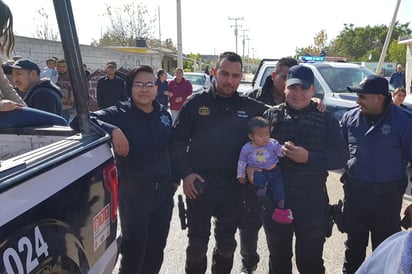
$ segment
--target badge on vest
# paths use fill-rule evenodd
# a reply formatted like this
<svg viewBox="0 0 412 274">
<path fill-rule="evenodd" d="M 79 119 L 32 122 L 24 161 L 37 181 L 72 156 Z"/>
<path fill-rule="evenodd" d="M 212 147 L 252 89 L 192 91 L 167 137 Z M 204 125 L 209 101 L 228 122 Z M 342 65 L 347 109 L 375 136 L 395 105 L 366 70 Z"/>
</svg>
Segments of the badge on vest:
<svg viewBox="0 0 412 274">
<path fill-rule="evenodd" d="M 210 108 L 206 106 L 202 106 L 200 107 L 199 107 L 198 111 L 199 115 L 203 116 L 207 116 L 210 115 Z"/>
</svg>

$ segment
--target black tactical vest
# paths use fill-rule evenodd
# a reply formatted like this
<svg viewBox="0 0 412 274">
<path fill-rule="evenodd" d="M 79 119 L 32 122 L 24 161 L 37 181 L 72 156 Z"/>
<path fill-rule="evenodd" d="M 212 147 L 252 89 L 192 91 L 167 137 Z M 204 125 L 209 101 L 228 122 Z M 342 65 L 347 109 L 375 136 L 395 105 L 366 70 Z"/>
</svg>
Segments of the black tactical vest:
<svg viewBox="0 0 412 274">
<path fill-rule="evenodd" d="M 287 141 L 291 141 L 296 145 L 301 146 L 311 151 L 321 151 L 325 149 L 327 139 L 327 126 L 325 117 L 325 113 L 319 112 L 316 108 L 316 104 L 312 103 L 304 109 L 297 111 L 288 108 L 285 104 L 281 104 L 271 109 L 268 117 L 271 123 L 271 137 L 277 139 L 282 144 Z"/>
</svg>

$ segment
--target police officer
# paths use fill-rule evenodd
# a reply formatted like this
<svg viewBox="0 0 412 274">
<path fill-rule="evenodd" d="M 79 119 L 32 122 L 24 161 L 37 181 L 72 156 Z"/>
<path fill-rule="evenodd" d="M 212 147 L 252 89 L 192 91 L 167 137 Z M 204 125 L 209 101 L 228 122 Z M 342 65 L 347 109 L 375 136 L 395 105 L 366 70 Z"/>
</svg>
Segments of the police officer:
<svg viewBox="0 0 412 274">
<path fill-rule="evenodd" d="M 258 234 L 262 225 L 260 212 L 261 210 L 261 206 L 257 200 L 257 196 L 254 189 L 253 184 L 248 183 L 243 185 L 242 186 L 242 200 L 240 208 L 239 232 L 240 244 L 240 252 L 242 263 L 242 267 L 241 274 L 249 274 L 256 270 L 260 257 L 257 251 Z M 280 58 L 276 65 L 273 72 L 267 77 L 263 86 L 250 92 L 246 95 L 270 106 L 279 104 L 285 101 L 285 81 L 287 73 L 290 67 L 297 65 L 297 61 L 293 58 L 290 57 Z"/>
<path fill-rule="evenodd" d="M 240 209 L 241 211 L 239 225 L 240 247 L 240 254 L 242 258 L 242 269 L 241 274 L 249 274 L 256 270 L 260 257 L 257 251 L 258 234 L 261 227 L 262 226 L 260 213 L 261 207 L 257 200 L 257 196 L 254 189 L 253 184 L 246 184 L 242 186 L 243 188 L 243 195 Z M 266 79 L 263 87 L 254 90 L 246 95 L 270 106 L 277 105 L 284 102 L 285 100 L 286 77 L 290 67 L 298 64 L 294 58 L 288 57 L 283 57 L 277 62 L 273 72 Z M 326 109 L 325 105 L 317 98 L 313 96 L 312 100 L 318 104 L 317 108 L 320 111 L 325 111 Z M 252 168 L 248 168 L 249 173 L 259 169 Z"/>
<path fill-rule="evenodd" d="M 216 245 L 213 252 L 211 273 L 230 273 L 233 263 L 233 255 L 236 247 L 235 234 L 237 226 L 240 198 L 240 184 L 236 178 L 237 161 L 242 145 L 248 141 L 247 132 L 247 123 L 251 117 L 262 115 L 267 106 L 248 97 L 240 96 L 237 90 L 242 78 L 242 60 L 238 54 L 231 52 L 224 52 L 219 57 L 216 80 L 209 92 L 195 94 L 188 98 L 181 111 L 175 124 L 172 136 L 172 163 L 178 174 L 183 180 L 183 188 L 188 206 L 188 232 L 189 242 L 186 252 L 186 273 L 205 273 L 207 266 L 207 253 L 211 224 L 211 218 L 214 216 Z M 194 187 L 197 180 L 198 188 Z"/>
<path fill-rule="evenodd" d="M 388 81 L 382 77 L 372 75 L 366 77 L 359 86 L 348 87 L 349 90 L 358 94 L 357 102 L 359 106 L 345 113 L 341 120 L 341 126 L 344 137 L 349 147 L 350 157 L 341 180 L 344 184 L 343 186 L 345 195 L 344 208 L 344 228 L 347 233 L 345 260 L 343 268 L 343 273 L 354 273 L 364 260 L 370 232 L 373 250 L 386 238 L 400 230 L 400 212 L 402 204 L 402 198 L 408 181 L 406 170 L 407 163 L 412 160 L 412 114 L 402 108 L 397 107 L 392 101 L 388 88 Z"/>
<path fill-rule="evenodd" d="M 329 201 L 325 183 L 328 175 L 327 170 L 343 168 L 347 158 L 347 148 L 341 134 L 338 121 L 328 112 L 319 112 L 316 108 L 316 103 L 310 101 L 315 92 L 314 75 L 310 68 L 298 65 L 291 67 L 287 75 L 285 95 L 287 101 L 264 112 L 264 117 L 268 118 L 272 125 L 271 136 L 284 145 L 285 158 L 280 159 L 280 166 L 284 179 L 286 208 L 292 209 L 294 220 L 290 225 L 276 223 L 272 219 L 273 208 L 267 207 L 261 214 L 270 253 L 270 273 L 292 273 L 292 239 L 295 232 L 296 244 L 296 259 L 297 267 L 300 273 L 313 273 L 320 274 L 325 273 L 322 256 L 325 237 L 330 233 L 331 223 L 328 213 Z"/>
<path fill-rule="evenodd" d="M 166 244 L 172 212 L 174 188 L 171 182 L 171 168 L 168 150 L 169 140 L 172 129 L 172 121 L 169 112 L 155 100 L 157 93 L 155 85 L 155 78 L 151 67 L 142 65 L 134 68 L 128 73 L 126 81 L 126 88 L 130 97 L 129 101 L 121 102 L 114 106 L 92 113 L 90 118 L 111 134 L 114 150 L 116 155 L 119 183 L 119 209 L 122 234 L 122 240 L 120 249 L 121 259 L 119 273 L 124 274 L 137 273 L 146 274 L 159 273 L 163 260 L 163 250 Z"/>
</svg>

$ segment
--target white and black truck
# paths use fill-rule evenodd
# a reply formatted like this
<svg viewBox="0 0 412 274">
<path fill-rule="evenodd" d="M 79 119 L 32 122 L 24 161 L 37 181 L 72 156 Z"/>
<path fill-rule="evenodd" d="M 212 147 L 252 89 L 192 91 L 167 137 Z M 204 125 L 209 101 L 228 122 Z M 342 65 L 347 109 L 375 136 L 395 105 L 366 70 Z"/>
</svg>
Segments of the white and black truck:
<svg viewBox="0 0 412 274">
<path fill-rule="evenodd" d="M 54 4 L 64 52 L 74 90 L 77 113 L 80 121 L 80 131 L 76 132 L 67 126 L 46 125 L 18 128 L 4 128 L 0 130 L 0 273 L 16 274 L 37 273 L 111 273 L 116 261 L 118 253 L 117 216 L 118 196 L 116 168 L 109 135 L 89 121 L 87 86 L 83 74 L 83 69 L 70 0 L 54 0 Z"/>
</svg>

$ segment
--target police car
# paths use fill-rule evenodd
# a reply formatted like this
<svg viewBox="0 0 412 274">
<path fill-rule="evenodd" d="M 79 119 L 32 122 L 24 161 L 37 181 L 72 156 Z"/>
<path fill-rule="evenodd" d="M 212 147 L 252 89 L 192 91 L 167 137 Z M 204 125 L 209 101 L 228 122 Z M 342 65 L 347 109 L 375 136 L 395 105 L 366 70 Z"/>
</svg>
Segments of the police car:
<svg viewBox="0 0 412 274">
<path fill-rule="evenodd" d="M 347 90 L 347 86 L 357 85 L 367 76 L 375 73 L 362 65 L 351 63 L 346 63 L 345 58 L 337 57 L 309 56 L 302 56 L 300 59 L 300 65 L 309 67 L 313 71 L 315 79 L 316 92 L 315 96 L 321 99 L 329 111 L 333 113 L 336 118 L 340 119 L 344 112 L 349 109 L 356 106 L 357 94 Z M 262 86 L 267 76 L 269 76 L 273 70 L 277 62 L 277 59 L 263 59 L 256 73 L 252 83 L 254 89 L 258 88 Z"/>
</svg>

